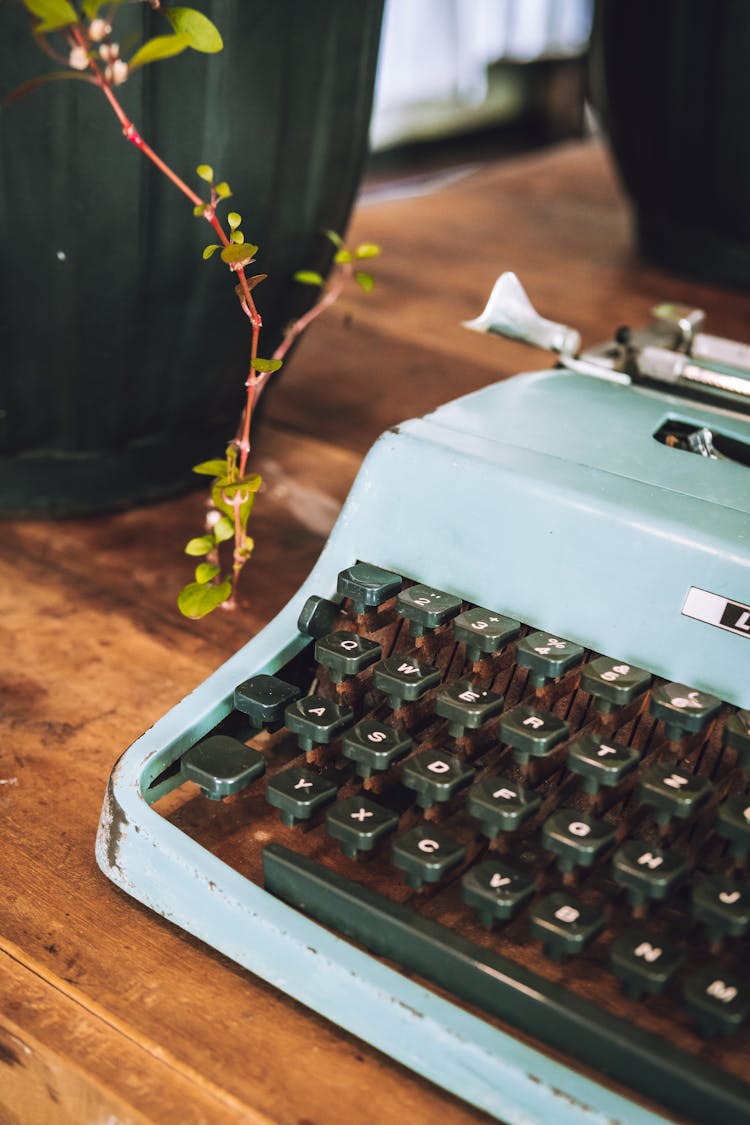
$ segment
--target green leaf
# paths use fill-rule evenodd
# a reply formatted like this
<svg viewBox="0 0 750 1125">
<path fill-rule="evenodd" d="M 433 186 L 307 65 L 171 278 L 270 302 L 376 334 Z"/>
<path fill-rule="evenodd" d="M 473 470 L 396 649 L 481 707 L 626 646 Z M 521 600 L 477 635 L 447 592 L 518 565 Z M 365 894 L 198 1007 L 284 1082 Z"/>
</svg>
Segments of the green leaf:
<svg viewBox="0 0 750 1125">
<path fill-rule="evenodd" d="M 314 271 L 303 271 L 305 270 L 294 273 L 294 279 L 299 283 L 321 287 L 324 285 L 324 279 L 320 274 Z"/>
<path fill-rule="evenodd" d="M 210 244 L 203 248 L 202 256 L 204 260 L 210 259 L 216 251 L 221 248 L 219 244 Z"/>
<path fill-rule="evenodd" d="M 250 482 L 229 484 L 225 481 L 218 481 L 213 484 L 211 492 L 212 502 L 215 507 L 229 518 L 234 526 L 235 510 L 232 502 L 237 493 L 241 489 L 239 512 L 239 521 L 241 528 L 245 528 L 253 506 L 257 489 L 260 485 L 260 477 L 257 477 L 257 484 L 254 488 L 249 486 Z"/>
<path fill-rule="evenodd" d="M 250 263 L 253 259 L 258 247 L 248 243 L 246 244 L 231 244 L 222 248 L 220 258 L 227 264 L 239 267 Z"/>
<path fill-rule="evenodd" d="M 364 292 L 368 293 L 372 291 L 375 283 L 372 275 L 363 271 L 356 271 L 354 276 L 356 281 L 360 286 Z"/>
<path fill-rule="evenodd" d="M 234 230 L 231 235 L 231 242 L 234 244 L 240 245 L 244 244 L 244 234 L 239 230 Z"/>
<path fill-rule="evenodd" d="M 263 373 L 271 373 L 276 371 L 282 367 L 282 360 L 278 359 L 267 359 L 256 357 L 252 362 L 251 366 L 257 371 Z"/>
<path fill-rule="evenodd" d="M 188 39 L 190 48 L 203 53 L 215 53 L 222 50 L 223 44 L 221 35 L 216 27 L 208 17 L 201 12 L 191 8 L 181 7 L 163 9 L 166 16 L 176 33 L 184 35 Z"/>
<path fill-rule="evenodd" d="M 200 537 L 196 537 L 189 540 L 184 549 L 184 553 L 191 556 L 200 556 L 208 554 L 214 547 L 215 545 L 213 536 L 208 534 Z"/>
<path fill-rule="evenodd" d="M 334 262 L 338 264 L 347 263 L 352 261 L 352 253 L 347 249 L 342 247 L 336 254 L 334 257 Z"/>
<path fill-rule="evenodd" d="M 42 20 L 41 24 L 36 26 L 34 30 L 44 32 L 57 29 L 66 26 L 77 23 L 79 18 L 75 8 L 66 0 L 23 0 L 25 6 L 30 13 Z"/>
<path fill-rule="evenodd" d="M 202 462 L 192 467 L 192 472 L 202 475 L 208 475 L 214 477 L 220 477 L 226 474 L 227 470 L 227 461 L 219 458 Z"/>
<path fill-rule="evenodd" d="M 223 181 L 215 186 L 216 196 L 221 199 L 230 197 L 232 194 L 231 190 L 227 182 Z"/>
<path fill-rule="evenodd" d="M 209 183 L 213 183 L 214 172 L 212 167 L 207 164 L 202 164 L 196 167 L 196 172 L 200 178 Z"/>
<path fill-rule="evenodd" d="M 142 45 L 129 62 L 129 70 L 133 70 L 156 61 L 174 56 L 185 50 L 189 45 L 187 38 L 183 35 L 173 34 L 174 35 L 158 36 L 148 41 Z"/>
<path fill-rule="evenodd" d="M 228 213 L 227 217 L 227 221 L 231 230 L 234 231 L 241 225 L 242 219 L 241 215 L 238 213 L 233 211 Z"/>
<path fill-rule="evenodd" d="M 183 615 L 192 619 L 199 619 L 211 612 L 230 597 L 232 592 L 232 584 L 228 579 L 220 584 L 193 582 L 184 587 L 177 599 L 178 608 Z"/>
<path fill-rule="evenodd" d="M 334 230 L 327 229 L 322 232 L 333 244 L 339 250 L 343 245 L 343 240 Z"/>
<path fill-rule="evenodd" d="M 378 244 L 364 242 L 358 245 L 355 251 L 355 257 L 358 259 L 373 258 L 378 256 L 381 252 L 381 248 Z"/>
<path fill-rule="evenodd" d="M 205 204 L 200 204 L 193 207 L 193 214 L 197 217 L 202 216 L 205 212 L 207 205 Z"/>
<path fill-rule="evenodd" d="M 93 20 L 96 16 L 104 0 L 84 0 L 82 7 L 83 15 L 90 20 Z"/>
<path fill-rule="evenodd" d="M 222 516 L 212 528 L 214 538 L 218 544 L 232 538 L 235 532 L 233 521 L 226 516 Z"/>
<path fill-rule="evenodd" d="M 220 566 L 205 562 L 200 564 L 196 567 L 195 574 L 195 579 L 197 583 L 203 584 L 212 580 L 220 571 Z"/>
</svg>

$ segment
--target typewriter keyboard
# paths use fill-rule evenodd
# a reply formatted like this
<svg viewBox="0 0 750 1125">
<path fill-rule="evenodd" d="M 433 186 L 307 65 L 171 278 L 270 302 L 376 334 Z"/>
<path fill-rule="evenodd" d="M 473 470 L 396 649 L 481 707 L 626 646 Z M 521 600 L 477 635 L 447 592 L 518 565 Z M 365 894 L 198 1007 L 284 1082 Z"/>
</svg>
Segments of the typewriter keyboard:
<svg viewBox="0 0 750 1125">
<path fill-rule="evenodd" d="M 511 1027 L 625 1086 L 670 1103 L 735 1107 L 734 1121 L 749 1117 L 750 989 L 748 966 L 750 815 L 750 711 L 739 710 L 690 685 L 669 682 L 612 656 L 590 652 L 568 639 L 368 564 L 356 563 L 339 575 L 337 600 L 309 598 L 299 628 L 311 638 L 307 648 L 276 676 L 254 675 L 236 687 L 234 711 L 217 729 L 182 755 L 182 784 L 154 807 L 249 879 L 507 1030 Z"/>
</svg>

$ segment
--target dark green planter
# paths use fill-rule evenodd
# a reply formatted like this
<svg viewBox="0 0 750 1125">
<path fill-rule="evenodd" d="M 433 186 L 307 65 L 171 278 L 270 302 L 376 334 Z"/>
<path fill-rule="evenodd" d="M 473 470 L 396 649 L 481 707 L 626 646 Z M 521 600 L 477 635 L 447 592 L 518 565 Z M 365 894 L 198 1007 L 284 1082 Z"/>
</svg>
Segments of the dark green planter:
<svg viewBox="0 0 750 1125">
<path fill-rule="evenodd" d="M 593 101 L 599 111 L 626 189 L 634 202 L 640 247 L 647 257 L 669 270 L 715 282 L 750 287 L 750 135 L 747 124 L 750 108 L 750 4 L 745 0 L 597 0 L 591 51 L 591 84 Z"/>
<path fill-rule="evenodd" d="M 203 263 L 200 250 L 212 237 L 208 225 L 192 217 L 191 206 L 124 138 L 100 92 L 75 81 L 45 86 L 0 112 L 0 511 L 6 514 L 68 514 L 120 507 L 172 495 L 196 483 L 189 470 L 195 461 L 222 453 L 240 414 L 249 348 L 247 324 L 219 258 Z M 383 0 L 262 0 L 212 0 L 198 4 L 222 30 L 226 49 L 213 57 L 189 52 L 138 71 L 120 90 L 124 107 L 146 140 L 199 192 L 195 166 L 206 161 L 233 187 L 232 207 L 242 212 L 245 237 L 261 246 L 256 269 L 270 275 L 256 294 L 265 322 L 261 354 L 270 355 L 287 321 L 310 302 L 312 291 L 290 280 L 295 269 L 326 266 L 329 246 L 319 231 L 345 228 L 364 164 Z M 22 7 L 4 3 L 0 12 L 0 71 L 3 93 L 46 69 L 47 62 L 31 41 Z M 164 33 L 164 23 L 143 4 L 127 11 L 150 34 Z"/>
</svg>

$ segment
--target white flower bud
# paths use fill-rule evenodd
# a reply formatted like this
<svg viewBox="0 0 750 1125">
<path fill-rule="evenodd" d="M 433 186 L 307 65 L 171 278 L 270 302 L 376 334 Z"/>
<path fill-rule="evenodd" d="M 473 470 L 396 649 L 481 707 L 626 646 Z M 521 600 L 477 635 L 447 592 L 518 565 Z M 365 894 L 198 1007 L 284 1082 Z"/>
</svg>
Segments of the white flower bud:
<svg viewBox="0 0 750 1125">
<path fill-rule="evenodd" d="M 81 71 L 87 69 L 89 62 L 86 49 L 82 46 L 75 46 L 71 49 L 68 61 L 70 68 Z"/>
<path fill-rule="evenodd" d="M 124 60 L 116 59 L 108 70 L 111 71 L 110 79 L 114 85 L 120 85 L 126 81 L 128 74 L 128 65 Z"/>
<path fill-rule="evenodd" d="M 111 25 L 106 20 L 99 18 L 94 18 L 89 25 L 89 36 L 92 41 L 99 42 L 111 33 Z"/>
<path fill-rule="evenodd" d="M 222 517 L 222 513 L 214 508 L 207 511 L 205 519 L 206 527 L 209 529 L 213 528 L 219 521 Z"/>
</svg>

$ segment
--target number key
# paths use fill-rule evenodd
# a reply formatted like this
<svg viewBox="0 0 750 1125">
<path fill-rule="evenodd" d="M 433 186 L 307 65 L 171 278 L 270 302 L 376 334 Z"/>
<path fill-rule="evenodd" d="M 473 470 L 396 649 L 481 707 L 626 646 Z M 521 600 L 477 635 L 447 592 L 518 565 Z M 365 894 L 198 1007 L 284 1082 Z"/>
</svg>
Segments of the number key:
<svg viewBox="0 0 750 1125">
<path fill-rule="evenodd" d="M 582 647 L 572 642 L 555 637 L 541 631 L 532 633 L 517 643 L 517 658 L 518 664 L 529 668 L 529 680 L 535 687 L 542 687 L 547 681 L 559 679 L 582 660 L 584 652 Z"/>
<path fill-rule="evenodd" d="M 594 696 L 597 710 L 601 713 L 609 713 L 617 706 L 622 706 L 632 701 L 649 688 L 652 677 L 648 672 L 623 662 L 601 657 L 590 662 L 583 667 L 581 675 L 581 688 Z"/>
<path fill-rule="evenodd" d="M 467 655 L 470 661 L 476 662 L 484 655 L 490 655 L 498 652 L 517 637 L 520 631 L 520 622 L 490 611 L 475 607 L 457 616 L 453 624 L 453 631 L 456 641 L 465 643 L 467 647 Z"/>
<path fill-rule="evenodd" d="M 397 611 L 399 615 L 409 620 L 411 634 L 416 637 L 423 636 L 426 631 L 434 629 L 450 620 L 459 613 L 462 603 L 461 599 L 448 593 L 420 584 L 409 587 L 400 593 L 397 599 Z"/>
</svg>

